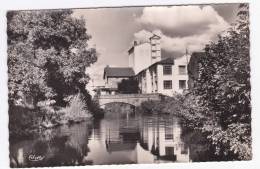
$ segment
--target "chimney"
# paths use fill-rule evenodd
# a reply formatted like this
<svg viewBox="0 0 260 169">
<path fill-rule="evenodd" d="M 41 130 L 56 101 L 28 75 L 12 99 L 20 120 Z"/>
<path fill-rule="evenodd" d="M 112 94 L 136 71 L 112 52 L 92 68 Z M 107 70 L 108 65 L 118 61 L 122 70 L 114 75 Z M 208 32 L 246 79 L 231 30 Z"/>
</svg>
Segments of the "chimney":
<svg viewBox="0 0 260 169">
<path fill-rule="evenodd" d="M 134 44 L 135 47 L 137 45 L 137 41 L 135 39 Z"/>
</svg>

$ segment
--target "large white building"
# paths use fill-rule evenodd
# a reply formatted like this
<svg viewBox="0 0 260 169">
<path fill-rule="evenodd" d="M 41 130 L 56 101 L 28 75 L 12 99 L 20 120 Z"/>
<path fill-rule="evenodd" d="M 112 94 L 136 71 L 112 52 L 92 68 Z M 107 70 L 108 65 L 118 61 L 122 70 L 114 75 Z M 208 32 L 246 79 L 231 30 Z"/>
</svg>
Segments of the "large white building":
<svg viewBox="0 0 260 169">
<path fill-rule="evenodd" d="M 104 71 L 104 79 L 106 82 L 106 84 L 113 84 L 112 88 L 116 88 L 116 86 L 119 82 L 117 78 L 133 78 L 138 81 L 139 91 L 141 93 L 160 93 L 165 95 L 172 96 L 176 93 L 181 93 L 188 88 L 188 79 L 187 66 L 189 62 L 190 57 L 187 53 L 181 57 L 175 58 L 173 56 L 168 58 L 162 59 L 161 51 L 160 36 L 154 34 L 146 41 L 141 43 L 136 41 L 134 43 L 128 51 L 129 61 L 129 67 L 124 68 L 120 68 L 106 67 Z M 109 86 L 106 87 L 109 88 Z"/>
<path fill-rule="evenodd" d="M 171 96 L 175 93 L 181 93 L 188 88 L 188 81 L 187 66 L 191 55 L 186 54 L 178 58 L 174 58 L 174 56 L 170 57 L 171 58 L 162 59 L 161 53 L 160 36 L 154 35 L 148 39 L 149 41 L 139 44 L 135 42 L 128 52 L 129 54 L 129 67 L 132 67 L 136 75 L 135 76 L 139 83 L 140 93 L 160 93 L 166 95 Z"/>
<path fill-rule="evenodd" d="M 128 50 L 129 58 L 129 67 L 132 67 L 135 73 L 136 74 L 137 74 L 145 68 L 146 68 L 155 63 L 159 61 L 161 61 L 161 52 L 160 41 L 160 37 L 156 35 L 153 35 L 153 36 L 149 38 L 149 40 L 145 42 L 139 43 L 136 41 L 134 41 L 134 45 Z"/>
</svg>

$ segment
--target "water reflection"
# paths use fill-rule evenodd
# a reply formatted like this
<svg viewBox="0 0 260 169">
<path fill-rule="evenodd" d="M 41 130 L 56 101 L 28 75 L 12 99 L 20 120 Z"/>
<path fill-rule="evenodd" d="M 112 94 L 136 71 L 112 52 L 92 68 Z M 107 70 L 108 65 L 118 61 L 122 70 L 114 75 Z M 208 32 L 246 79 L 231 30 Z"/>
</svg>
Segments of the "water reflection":
<svg viewBox="0 0 260 169">
<path fill-rule="evenodd" d="M 86 122 L 69 126 L 63 126 L 43 132 L 40 136 L 32 140 L 26 140 L 14 143 L 11 142 L 10 151 L 11 167 L 50 166 L 73 165 L 111 164 L 123 164 L 146 163 L 182 162 L 192 162 L 191 155 L 195 153 L 190 153 L 190 144 L 186 144 L 183 139 L 183 131 L 178 118 L 168 115 L 143 115 L 132 112 L 127 113 L 107 113 L 104 119 L 90 123 Z M 38 159 L 44 157 L 40 160 Z"/>
<path fill-rule="evenodd" d="M 181 127 L 180 127 L 178 119 L 173 117 L 169 118 L 169 116 L 160 116 L 155 116 L 143 118 L 142 117 L 140 132 L 141 136 L 140 143 L 143 148 L 149 151 L 154 155 L 156 156 L 156 160 L 161 161 L 167 160 L 168 161 L 185 162 L 189 162 L 190 161 L 189 154 L 189 148 L 184 143 L 181 138 Z"/>
<path fill-rule="evenodd" d="M 91 133 L 89 133 L 89 126 L 85 123 L 69 126 L 62 126 L 58 128 L 44 131 L 39 137 L 32 140 L 27 140 L 21 141 L 17 143 L 11 143 L 10 150 L 10 155 L 11 167 L 29 167 L 38 166 L 36 167 L 45 166 L 54 166 L 67 165 L 65 166 L 74 165 L 81 165 L 92 164 L 92 162 L 85 159 L 89 151 L 88 142 L 88 138 Z"/>
</svg>

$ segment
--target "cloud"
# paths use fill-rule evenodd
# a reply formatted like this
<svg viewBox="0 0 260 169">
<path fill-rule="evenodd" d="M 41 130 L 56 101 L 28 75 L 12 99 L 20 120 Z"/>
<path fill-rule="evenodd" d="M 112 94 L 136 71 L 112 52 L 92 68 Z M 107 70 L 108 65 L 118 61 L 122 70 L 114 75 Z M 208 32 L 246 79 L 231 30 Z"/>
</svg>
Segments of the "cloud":
<svg viewBox="0 0 260 169">
<path fill-rule="evenodd" d="M 148 41 L 149 37 L 153 36 L 152 35 L 152 32 L 145 30 L 141 30 L 141 31 L 134 33 L 135 40 L 140 41 L 138 42 L 143 42 Z"/>
<path fill-rule="evenodd" d="M 209 6 L 200 7 L 198 6 L 174 6 L 170 7 L 145 7 L 141 16 L 136 20 L 143 24 L 147 27 L 151 27 L 154 29 L 156 28 L 161 30 L 165 34 L 169 36 L 187 36 L 193 34 L 202 34 L 204 31 L 209 29 L 211 25 L 219 25 L 226 26 L 226 21 L 215 11 L 213 7 Z"/>
<path fill-rule="evenodd" d="M 144 26 L 144 29 L 134 34 L 135 38 L 139 38 L 143 40 L 144 37 L 148 36 L 150 31 L 156 32 L 161 36 L 161 40 L 162 48 L 168 51 L 184 52 L 186 47 L 191 51 L 197 51 L 203 49 L 205 45 L 215 38 L 217 34 L 227 29 L 230 25 L 210 6 L 173 6 L 171 7 L 144 7 L 142 15 L 135 20 Z"/>
</svg>

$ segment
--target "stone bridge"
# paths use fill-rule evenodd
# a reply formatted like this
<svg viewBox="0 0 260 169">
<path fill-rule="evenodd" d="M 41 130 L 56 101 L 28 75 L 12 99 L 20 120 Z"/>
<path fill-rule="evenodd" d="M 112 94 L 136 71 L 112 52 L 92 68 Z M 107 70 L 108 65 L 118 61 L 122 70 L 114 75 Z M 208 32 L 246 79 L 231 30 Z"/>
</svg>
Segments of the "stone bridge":
<svg viewBox="0 0 260 169">
<path fill-rule="evenodd" d="M 142 102 L 150 100 L 161 100 L 164 96 L 160 94 L 118 94 L 114 95 L 101 95 L 97 98 L 101 107 L 105 107 L 103 106 L 109 103 L 124 103 L 129 104 L 134 106 L 138 106 L 141 105 Z"/>
</svg>

